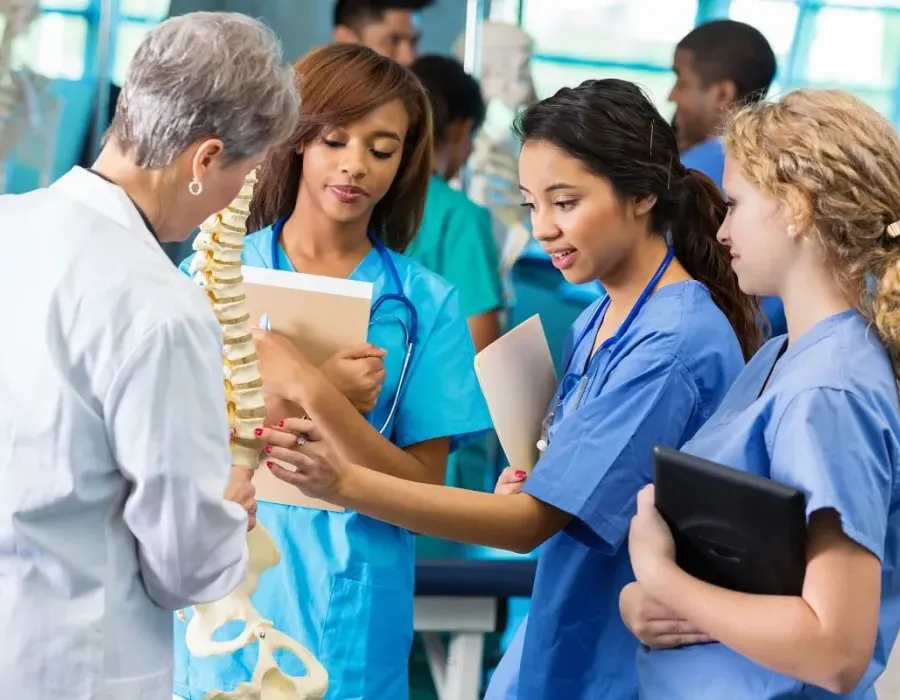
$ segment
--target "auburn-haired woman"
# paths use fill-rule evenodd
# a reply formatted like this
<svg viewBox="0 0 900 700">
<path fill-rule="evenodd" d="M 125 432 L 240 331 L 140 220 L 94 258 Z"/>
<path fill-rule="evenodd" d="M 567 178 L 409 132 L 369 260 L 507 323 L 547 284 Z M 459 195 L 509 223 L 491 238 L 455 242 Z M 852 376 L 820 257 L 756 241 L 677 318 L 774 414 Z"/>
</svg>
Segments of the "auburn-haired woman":
<svg viewBox="0 0 900 700">
<path fill-rule="evenodd" d="M 374 283 L 369 344 L 340 352 L 318 368 L 308 364 L 301 407 L 270 402 L 268 420 L 306 413 L 329 433 L 346 456 L 401 479 L 443 484 L 448 454 L 464 439 L 486 431 L 491 424 L 474 373 L 474 348 L 454 287 L 401 254 L 420 226 L 432 163 L 432 125 L 427 96 L 413 74 L 366 47 L 334 43 L 310 53 L 294 66 L 302 103 L 297 127 L 291 139 L 264 162 L 252 207 L 251 228 L 262 227 L 246 239 L 243 264 Z M 283 556 L 280 565 L 262 576 L 252 602 L 264 618 L 317 654 L 330 675 L 329 698 L 372 698 L 402 700 L 408 693 L 408 657 L 413 631 L 414 538 L 409 531 L 353 512 L 261 502 L 257 519 L 272 533 Z M 189 658 L 181 634 L 177 634 L 179 649 L 175 692 L 196 699 L 212 689 L 230 689 L 250 679 L 257 655 L 253 646 L 230 657 Z M 280 660 L 285 671 L 297 675 L 304 673 L 294 660 Z"/>
</svg>

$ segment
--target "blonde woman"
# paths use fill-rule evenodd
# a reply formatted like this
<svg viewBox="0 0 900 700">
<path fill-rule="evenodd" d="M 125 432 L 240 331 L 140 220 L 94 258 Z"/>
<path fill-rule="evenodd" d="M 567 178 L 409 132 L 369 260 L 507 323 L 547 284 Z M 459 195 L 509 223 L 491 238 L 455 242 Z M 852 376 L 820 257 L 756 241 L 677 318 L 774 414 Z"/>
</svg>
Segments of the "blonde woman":
<svg viewBox="0 0 900 700">
<path fill-rule="evenodd" d="M 756 596 L 729 591 L 697 580 L 676 566 L 672 536 L 654 506 L 652 486 L 642 491 L 630 534 L 630 554 L 637 582 L 624 590 L 620 601 L 624 620 L 646 645 L 637 655 L 641 697 L 647 700 L 762 700 L 778 698 L 875 698 L 874 682 L 883 670 L 900 624 L 900 489 L 900 411 L 896 380 L 900 341 L 900 140 L 892 126 L 872 109 L 844 92 L 797 90 L 778 102 L 748 108 L 736 115 L 727 133 L 724 186 L 731 208 L 718 237 L 729 250 L 742 290 L 748 294 L 780 296 L 784 301 L 788 333 L 769 342 L 750 361 L 715 414 L 682 450 L 799 488 L 807 494 L 808 566 L 801 596 Z M 699 640 L 712 642 L 666 650 L 662 647 Z"/>
</svg>

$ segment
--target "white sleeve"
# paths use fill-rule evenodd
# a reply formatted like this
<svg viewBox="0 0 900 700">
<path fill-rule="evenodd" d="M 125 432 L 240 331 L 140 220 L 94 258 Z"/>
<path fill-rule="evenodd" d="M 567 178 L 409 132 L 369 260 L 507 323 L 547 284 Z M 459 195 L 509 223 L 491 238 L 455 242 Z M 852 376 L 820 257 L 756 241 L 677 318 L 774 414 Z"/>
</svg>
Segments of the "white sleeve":
<svg viewBox="0 0 900 700">
<path fill-rule="evenodd" d="M 232 591 L 243 580 L 248 560 L 246 541 L 247 515 L 239 505 L 223 499 L 231 468 L 221 357 L 220 332 L 214 321 L 188 316 L 161 324 L 148 333 L 116 372 L 104 402 L 104 418 L 111 450 L 123 475 L 132 484 L 124 506 L 124 521 L 136 539 L 143 582 L 150 599 L 163 608 L 175 610 L 198 603 L 215 601 Z"/>
</svg>

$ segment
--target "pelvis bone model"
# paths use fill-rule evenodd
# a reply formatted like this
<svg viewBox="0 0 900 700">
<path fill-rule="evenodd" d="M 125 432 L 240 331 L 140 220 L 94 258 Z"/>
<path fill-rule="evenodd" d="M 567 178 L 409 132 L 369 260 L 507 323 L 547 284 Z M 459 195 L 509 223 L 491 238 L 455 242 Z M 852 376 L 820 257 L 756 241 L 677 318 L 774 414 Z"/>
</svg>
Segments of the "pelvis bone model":
<svg viewBox="0 0 900 700">
<path fill-rule="evenodd" d="M 186 642 L 189 652 L 200 657 L 233 653 L 257 641 L 259 650 L 258 660 L 251 680 L 232 691 L 215 690 L 208 693 L 205 700 L 320 700 L 327 690 L 328 677 L 324 668 L 312 654 L 295 640 L 275 629 L 272 622 L 261 617 L 250 602 L 260 575 L 280 562 L 280 554 L 272 538 L 260 523 L 248 535 L 250 562 L 247 577 L 231 594 L 215 603 L 196 605 L 187 627 Z M 232 464 L 255 470 L 259 464 L 261 444 L 256 440 L 254 429 L 263 426 L 265 411 L 262 383 L 252 339 L 250 318 L 246 307 L 241 272 L 241 255 L 256 175 L 254 170 L 248 176 L 237 198 L 224 210 L 204 222 L 193 246 L 196 252 L 191 263 L 192 277 L 206 289 L 224 335 L 224 369 L 229 421 L 234 432 L 231 444 Z M 280 669 L 273 655 L 277 650 L 287 650 L 296 655 L 306 667 L 306 674 L 299 677 L 289 676 Z M 245 622 L 242 634 L 223 643 L 212 640 L 215 631 L 228 622 Z"/>
</svg>

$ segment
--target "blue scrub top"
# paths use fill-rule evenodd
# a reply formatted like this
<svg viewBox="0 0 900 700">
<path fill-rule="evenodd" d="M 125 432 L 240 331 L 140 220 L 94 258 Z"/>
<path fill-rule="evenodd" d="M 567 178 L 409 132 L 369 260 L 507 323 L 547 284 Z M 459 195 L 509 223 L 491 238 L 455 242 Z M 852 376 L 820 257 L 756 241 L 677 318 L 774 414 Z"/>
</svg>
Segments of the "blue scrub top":
<svg viewBox="0 0 900 700">
<path fill-rule="evenodd" d="M 900 408 L 895 377 L 888 357 L 875 332 L 857 311 L 851 310 L 825 319 L 791 345 L 778 360 L 787 338 L 779 337 L 766 344 L 749 363 L 718 411 L 684 447 L 683 451 L 790 485 L 807 493 L 807 514 L 830 507 L 839 513 L 846 535 L 879 557 L 883 566 L 881 612 L 877 642 L 868 671 L 855 692 L 839 696 L 770 671 L 718 643 L 658 652 L 642 648 L 637 659 L 642 699 L 651 700 L 772 700 L 789 697 L 822 700 L 829 698 L 875 699 L 874 681 L 883 670 L 900 627 L 900 577 L 896 576 L 900 553 L 900 494 L 897 487 L 900 458 Z M 774 371 L 763 395 L 759 395 L 774 364 Z"/>
<path fill-rule="evenodd" d="M 717 184 L 721 190 L 724 175 L 725 153 L 723 143 L 719 137 L 712 137 L 686 150 L 681 156 L 682 163 L 685 167 L 701 171 Z"/>
<path fill-rule="evenodd" d="M 566 349 L 576 383 L 590 364 L 591 381 L 583 385 L 582 401 L 576 411 L 571 400 L 563 404 L 555 419 L 549 446 L 526 483 L 523 491 L 574 516 L 569 526 L 542 545 L 529 616 L 497 670 L 486 698 L 518 698 L 524 700 L 636 700 L 637 682 L 634 658 L 639 644 L 625 627 L 618 612 L 619 592 L 634 578 L 625 542 L 638 491 L 652 479 L 652 448 L 657 445 L 680 447 L 714 412 L 744 365 L 741 349 L 732 328 L 703 285 L 693 280 L 666 286 L 656 291 L 622 335 L 604 343 L 588 361 L 600 317 L 577 348 Z M 587 308 L 570 331 L 569 346 L 580 335 L 602 300 Z M 521 662 L 513 656 L 521 648 Z"/>
<path fill-rule="evenodd" d="M 721 189 L 723 185 L 723 181 L 725 162 L 725 150 L 722 141 L 719 137 L 713 137 L 692 147 L 684 152 L 681 157 L 682 163 L 685 167 L 697 170 L 707 175 Z M 761 297 L 759 301 L 763 317 L 768 321 L 769 329 L 769 337 L 778 336 L 787 333 L 786 321 L 782 302 L 779 297 Z"/>
<path fill-rule="evenodd" d="M 262 576 L 252 602 L 263 617 L 314 653 L 329 672 L 328 699 L 371 698 L 404 700 L 408 695 L 408 658 L 413 632 L 414 538 L 407 531 L 351 511 L 342 513 L 260 502 L 257 520 L 269 530 L 281 553 L 281 562 Z M 474 349 L 455 289 L 438 276 L 404 256 L 390 252 L 406 294 L 418 311 L 419 343 L 411 363 L 395 418 L 386 433 L 397 447 L 405 447 L 436 438 L 450 437 L 453 449 L 491 428 L 490 418 L 474 372 Z M 185 624 L 175 620 L 175 693 L 190 700 L 202 700 L 210 689 L 230 690 L 251 678 L 257 655 L 255 645 L 230 656 L 200 658 L 188 655 L 185 643 Z M 389 413 L 406 347 L 397 318 L 410 322 L 401 304 L 386 301 L 372 320 L 368 341 L 387 350 L 385 385 L 368 422 L 380 428 Z M 398 292 L 377 251 L 373 247 L 349 278 L 374 283 L 373 299 Z M 243 264 L 272 268 L 271 247 L 273 233 L 270 227 L 246 237 Z M 303 666 L 291 657 L 279 661 L 285 672 L 301 676 Z M 280 245 L 278 268 L 294 269 Z M 187 271 L 191 259 L 183 261 L 180 269 Z"/>
</svg>

